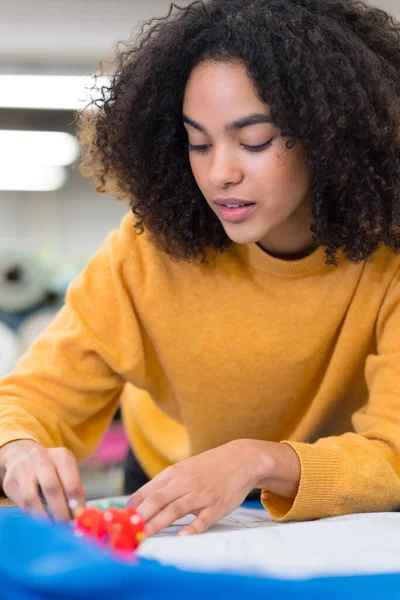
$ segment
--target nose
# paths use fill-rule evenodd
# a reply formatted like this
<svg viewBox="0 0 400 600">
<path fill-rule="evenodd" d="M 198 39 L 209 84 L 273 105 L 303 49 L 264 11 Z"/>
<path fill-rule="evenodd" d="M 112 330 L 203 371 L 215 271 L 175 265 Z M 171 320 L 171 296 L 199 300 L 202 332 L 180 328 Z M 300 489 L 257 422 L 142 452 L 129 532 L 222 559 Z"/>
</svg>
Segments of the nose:
<svg viewBox="0 0 400 600">
<path fill-rule="evenodd" d="M 225 187 L 239 183 L 243 177 L 243 171 L 238 158 L 235 153 L 225 146 L 226 147 L 214 148 L 212 155 L 209 173 L 210 183 L 217 187 Z"/>
</svg>

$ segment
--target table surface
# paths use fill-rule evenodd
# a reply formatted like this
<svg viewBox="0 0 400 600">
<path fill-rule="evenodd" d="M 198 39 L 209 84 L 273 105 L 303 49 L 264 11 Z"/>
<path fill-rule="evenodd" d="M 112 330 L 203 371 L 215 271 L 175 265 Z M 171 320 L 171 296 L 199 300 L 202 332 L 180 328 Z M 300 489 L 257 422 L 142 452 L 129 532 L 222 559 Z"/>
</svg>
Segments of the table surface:
<svg viewBox="0 0 400 600">
<path fill-rule="evenodd" d="M 383 550 L 382 560 L 398 558 L 398 573 L 367 576 L 312 577 L 291 579 L 263 576 L 211 573 L 177 569 L 144 558 L 136 565 L 113 560 L 93 545 L 85 544 L 73 537 L 67 527 L 54 527 L 43 522 L 25 518 L 17 508 L 8 508 L 0 512 L 0 574 L 1 588 L 0 597 L 9 600 L 58 600 L 63 597 L 78 600 L 130 600 L 141 598 L 158 600 L 162 597 L 177 600 L 204 600 L 204 595 L 209 600 L 243 600 L 247 597 L 279 598 L 283 600 L 358 600 L 373 600 L 383 598 L 400 598 L 400 513 L 394 513 L 340 517 L 307 523 L 282 524 L 274 522 L 266 525 L 264 531 L 270 536 L 268 540 L 261 527 L 258 532 L 261 542 L 258 555 L 262 560 L 279 556 L 274 550 L 281 543 L 281 556 L 287 557 L 287 549 L 292 549 L 291 558 L 305 564 L 311 548 L 315 560 L 321 555 L 321 543 L 329 541 L 329 536 L 335 536 L 339 543 L 331 550 L 338 556 L 359 557 L 361 564 L 371 557 L 371 552 Z M 215 532 L 207 536 L 191 536 L 179 540 L 184 544 L 196 543 L 195 537 L 203 543 L 218 539 Z M 236 543 L 227 545 L 230 551 L 247 532 L 243 531 L 231 531 Z M 289 542 L 301 527 L 304 533 L 297 548 Z M 260 508 L 260 502 L 246 502 L 247 507 Z M 322 540 L 316 536 L 319 526 L 323 532 Z M 215 553 L 218 545 L 212 542 L 209 547 Z M 358 536 L 350 537 L 351 526 Z M 252 511 L 263 516 L 267 511 Z M 178 542 L 178 538 L 170 537 L 171 542 Z M 380 545 L 374 545 L 374 536 Z M 358 547 L 358 554 L 351 550 Z"/>
</svg>

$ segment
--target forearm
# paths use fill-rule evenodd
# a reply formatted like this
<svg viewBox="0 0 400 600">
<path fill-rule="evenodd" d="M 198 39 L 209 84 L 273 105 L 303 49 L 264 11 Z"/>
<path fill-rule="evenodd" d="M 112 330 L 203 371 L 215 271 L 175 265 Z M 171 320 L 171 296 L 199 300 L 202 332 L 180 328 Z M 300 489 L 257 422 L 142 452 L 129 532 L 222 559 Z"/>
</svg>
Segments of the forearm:
<svg viewBox="0 0 400 600">
<path fill-rule="evenodd" d="M 301 473 L 301 467 L 299 458 L 293 448 L 287 444 L 282 443 L 269 442 L 258 440 L 247 440 L 252 445 L 256 463 L 256 469 L 255 469 L 257 480 L 254 487 L 268 490 L 276 494 L 289 498 L 294 499 L 298 491 Z"/>
</svg>

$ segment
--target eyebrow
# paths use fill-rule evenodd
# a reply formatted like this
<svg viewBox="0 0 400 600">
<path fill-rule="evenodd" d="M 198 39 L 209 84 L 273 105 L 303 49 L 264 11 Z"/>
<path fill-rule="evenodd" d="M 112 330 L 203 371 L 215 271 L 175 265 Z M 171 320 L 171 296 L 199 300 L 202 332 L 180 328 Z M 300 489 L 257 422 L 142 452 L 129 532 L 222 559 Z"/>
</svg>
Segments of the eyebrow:
<svg viewBox="0 0 400 600">
<path fill-rule="evenodd" d="M 249 126 L 258 124 L 263 123 L 273 123 L 272 119 L 268 116 L 264 114 L 260 113 L 254 113 L 238 119 L 224 126 L 226 131 L 234 131 L 242 129 Z M 183 122 L 187 124 L 204 133 L 207 133 L 206 129 L 201 125 L 187 116 L 183 112 L 182 116 Z"/>
</svg>

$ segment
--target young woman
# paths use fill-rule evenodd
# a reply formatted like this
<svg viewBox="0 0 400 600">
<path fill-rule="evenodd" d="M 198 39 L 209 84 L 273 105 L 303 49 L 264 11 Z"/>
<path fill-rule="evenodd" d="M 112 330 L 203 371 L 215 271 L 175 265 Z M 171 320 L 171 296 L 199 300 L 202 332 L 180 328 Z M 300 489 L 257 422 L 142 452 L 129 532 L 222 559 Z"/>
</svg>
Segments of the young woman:
<svg viewBox="0 0 400 600">
<path fill-rule="evenodd" d="M 0 386 L 0 474 L 5 495 L 23 509 L 44 513 L 38 491 L 39 485 L 55 516 L 68 519 L 68 498 L 83 500 L 76 462 L 92 453 L 119 404 L 142 479 L 131 498 L 145 517 L 150 536 L 190 512 L 197 518 L 180 533 L 199 533 L 238 506 L 253 488 L 262 489 L 262 502 L 275 519 L 304 520 L 355 512 L 396 510 L 400 505 L 400 221 L 399 209 L 400 25 L 384 12 L 353 0 L 213 0 L 172 9 L 167 17 L 149 22 L 138 38 L 119 51 L 116 73 L 96 108 L 79 116 L 79 135 L 84 153 L 83 170 L 97 179 L 99 192 L 109 191 L 130 200 L 132 209 L 69 288 L 64 308 Z"/>
</svg>

